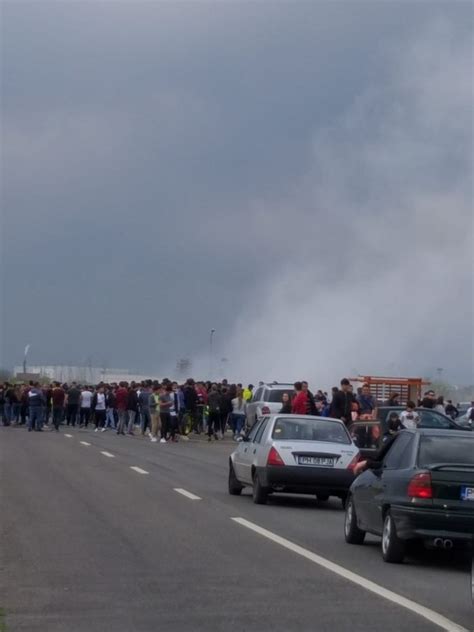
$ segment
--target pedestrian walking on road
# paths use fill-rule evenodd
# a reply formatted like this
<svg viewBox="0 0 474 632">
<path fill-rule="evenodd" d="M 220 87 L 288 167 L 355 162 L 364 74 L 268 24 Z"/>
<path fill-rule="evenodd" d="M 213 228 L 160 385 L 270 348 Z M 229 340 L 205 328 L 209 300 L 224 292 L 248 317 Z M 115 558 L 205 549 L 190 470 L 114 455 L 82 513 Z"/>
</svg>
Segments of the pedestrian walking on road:
<svg viewBox="0 0 474 632">
<path fill-rule="evenodd" d="M 100 428 L 103 432 L 106 430 L 105 424 L 106 420 L 106 398 L 104 386 L 100 386 L 96 391 L 93 396 L 92 403 L 92 409 L 94 414 L 95 432 L 98 432 Z"/>
<path fill-rule="evenodd" d="M 159 399 L 160 406 L 161 436 L 160 443 L 166 443 L 168 435 L 171 429 L 171 416 L 170 411 L 173 405 L 170 386 L 163 386 L 161 392 Z"/>
<path fill-rule="evenodd" d="M 53 388 L 51 393 L 52 407 L 52 414 L 53 426 L 57 433 L 59 431 L 59 427 L 63 419 L 64 413 L 64 407 L 66 395 L 64 390 L 59 382 L 53 382 Z"/>
<path fill-rule="evenodd" d="M 80 403 L 80 398 L 81 394 L 80 390 L 77 385 L 76 382 L 72 382 L 71 387 L 68 389 L 66 397 L 66 421 L 68 426 L 75 427 L 79 411 Z"/>
<path fill-rule="evenodd" d="M 137 417 L 138 411 L 138 397 L 136 385 L 132 383 L 128 393 L 127 409 L 128 417 L 128 427 L 127 431 L 129 435 L 134 435 L 134 424 Z"/>
<path fill-rule="evenodd" d="M 302 382 L 296 382 L 294 385 L 296 395 L 295 396 L 292 402 L 292 414 L 303 415 L 307 415 L 308 405 L 308 396 L 307 391 L 303 390 Z"/>
<path fill-rule="evenodd" d="M 89 387 L 85 386 L 81 392 L 80 397 L 80 427 L 83 428 L 83 427 L 87 428 L 90 419 L 93 394 Z"/>
<path fill-rule="evenodd" d="M 208 418 L 208 441 L 211 441 L 213 435 L 215 440 L 218 440 L 218 431 L 220 426 L 221 410 L 222 403 L 221 399 L 221 395 L 218 390 L 218 386 L 214 383 L 211 387 L 211 389 L 208 395 L 208 407 L 209 411 Z"/>
<path fill-rule="evenodd" d="M 231 425 L 234 439 L 241 435 L 243 429 L 245 424 L 246 414 L 246 402 L 243 396 L 243 390 L 240 388 L 237 389 L 236 397 L 231 400 L 232 409 L 231 420 Z"/>
<path fill-rule="evenodd" d="M 28 431 L 32 431 L 34 429 L 37 431 L 42 431 L 43 412 L 45 405 L 43 390 L 39 387 L 39 383 L 37 382 L 31 385 L 28 393 L 29 403 L 29 408 Z"/>
<path fill-rule="evenodd" d="M 125 429 L 127 422 L 128 394 L 129 396 L 128 387 L 128 383 L 123 381 L 119 383 L 119 387 L 115 393 L 116 397 L 116 403 L 118 414 L 118 422 L 117 435 L 125 435 Z"/>
</svg>

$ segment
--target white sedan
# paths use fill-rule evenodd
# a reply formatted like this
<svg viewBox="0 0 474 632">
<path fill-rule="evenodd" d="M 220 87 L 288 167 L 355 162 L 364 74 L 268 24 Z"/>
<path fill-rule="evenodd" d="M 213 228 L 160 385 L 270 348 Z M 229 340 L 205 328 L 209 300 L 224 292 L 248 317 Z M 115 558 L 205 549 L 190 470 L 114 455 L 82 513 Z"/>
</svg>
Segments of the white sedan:
<svg viewBox="0 0 474 632">
<path fill-rule="evenodd" d="M 319 500 L 327 500 L 331 495 L 341 498 L 344 505 L 350 485 L 354 479 L 354 468 L 360 458 L 360 453 L 345 426 L 340 420 L 321 417 L 277 414 L 263 417 L 254 425 L 247 436 L 241 439 L 238 446 L 230 457 L 228 489 L 230 494 L 239 495 L 245 486 L 253 487 L 253 501 L 258 504 L 266 504 L 269 494 L 280 492 L 316 495 Z"/>
</svg>

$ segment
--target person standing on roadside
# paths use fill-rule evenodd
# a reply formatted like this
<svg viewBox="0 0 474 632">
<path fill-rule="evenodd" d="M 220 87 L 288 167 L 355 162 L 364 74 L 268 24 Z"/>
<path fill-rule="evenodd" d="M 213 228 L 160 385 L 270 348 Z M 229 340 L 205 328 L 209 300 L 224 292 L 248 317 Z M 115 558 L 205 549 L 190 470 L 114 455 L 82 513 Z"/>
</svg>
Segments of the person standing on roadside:
<svg viewBox="0 0 474 632">
<path fill-rule="evenodd" d="M 249 384 L 248 387 L 243 390 L 243 396 L 246 402 L 248 402 L 252 399 L 254 386 L 252 385 L 254 384 Z"/>
<path fill-rule="evenodd" d="M 172 405 L 172 398 L 170 392 L 172 388 L 168 385 L 162 387 L 161 392 L 159 399 L 160 407 L 161 435 L 160 443 L 167 443 L 168 432 L 170 431 L 171 420 L 171 416 L 170 412 Z"/>
<path fill-rule="evenodd" d="M 303 390 L 302 382 L 297 381 L 294 385 L 295 391 L 295 396 L 292 402 L 292 414 L 303 415 L 307 415 L 308 405 L 308 396 L 307 391 Z"/>
<path fill-rule="evenodd" d="M 118 420 L 117 435 L 125 435 L 125 429 L 127 422 L 128 392 L 128 383 L 123 381 L 119 383 L 119 387 L 115 393 L 116 399 L 116 403 L 118 414 Z"/>
<path fill-rule="evenodd" d="M 134 435 L 134 425 L 138 412 L 138 398 L 137 389 L 135 383 L 132 383 L 128 393 L 127 411 L 128 415 L 128 428 L 127 433 L 130 435 Z"/>
<path fill-rule="evenodd" d="M 112 386 L 108 386 L 105 393 L 106 397 L 106 420 L 105 424 L 104 429 L 110 428 L 116 431 L 116 398 L 114 390 Z"/>
<path fill-rule="evenodd" d="M 94 413 L 95 432 L 98 432 L 100 427 L 103 433 L 106 429 L 105 423 L 106 421 L 106 398 L 104 386 L 100 385 L 97 389 L 93 396 L 92 401 L 92 409 Z"/>
<path fill-rule="evenodd" d="M 64 407 L 66 395 L 64 390 L 59 382 L 54 382 L 53 387 L 51 392 L 52 408 L 52 416 L 53 426 L 57 433 L 59 431 L 59 427 L 63 419 L 64 411 Z"/>
<path fill-rule="evenodd" d="M 143 437 L 147 434 L 150 434 L 151 430 L 151 404 L 152 394 L 150 386 L 147 382 L 142 388 L 138 397 L 138 401 L 140 409 L 141 419 L 141 433 Z"/>
<path fill-rule="evenodd" d="M 160 389 L 159 385 L 153 385 L 153 391 L 151 395 L 151 402 L 150 406 L 152 426 L 151 431 L 151 442 L 158 442 L 158 433 L 161 427 L 160 416 L 160 404 L 159 400 L 160 394 Z"/>
<path fill-rule="evenodd" d="M 67 425 L 70 426 L 75 427 L 78 415 L 80 403 L 80 397 L 81 393 L 76 383 L 77 382 L 72 382 L 71 386 L 68 390 L 66 398 L 66 415 Z"/>
<path fill-rule="evenodd" d="M 312 393 L 309 389 L 309 385 L 307 381 L 302 381 L 302 389 L 306 394 L 307 399 L 306 408 L 306 415 L 317 415 L 317 410 L 315 401 L 314 397 Z"/>
<path fill-rule="evenodd" d="M 83 390 L 81 391 L 80 398 L 80 428 L 87 428 L 90 418 L 93 393 L 88 386 L 84 386 Z"/>
<path fill-rule="evenodd" d="M 354 397 L 351 390 L 351 386 L 349 381 L 346 377 L 341 380 L 341 388 L 334 394 L 330 408 L 330 417 L 337 419 L 341 419 L 345 424 L 347 426 L 351 424 L 352 418 L 351 414 L 352 410 L 352 404 L 354 400 Z"/>
<path fill-rule="evenodd" d="M 231 421 L 231 425 L 233 433 L 233 438 L 236 439 L 241 433 L 245 423 L 246 415 L 246 402 L 243 396 L 243 390 L 239 387 L 236 392 L 236 396 L 231 401 L 232 408 Z"/>
<path fill-rule="evenodd" d="M 282 398 L 282 406 L 280 410 L 279 411 L 280 414 L 291 414 L 292 412 L 292 405 L 290 395 L 288 392 L 284 392 Z"/>
<path fill-rule="evenodd" d="M 374 397 L 370 394 L 370 388 L 368 384 L 364 384 L 362 387 L 361 392 L 357 397 L 357 401 L 359 405 L 359 414 L 362 418 L 363 416 L 367 417 L 371 417 L 375 408 L 375 401 Z"/>
<path fill-rule="evenodd" d="M 213 435 L 215 440 L 218 440 L 218 432 L 220 424 L 221 408 L 222 404 L 221 399 L 221 395 L 218 390 L 218 387 L 216 383 L 212 384 L 210 392 L 208 394 L 208 407 L 209 411 L 208 416 L 208 441 L 210 442 Z"/>
<path fill-rule="evenodd" d="M 29 406 L 28 431 L 32 431 L 34 429 L 37 431 L 42 431 L 42 427 L 43 413 L 45 404 L 43 391 L 39 386 L 39 382 L 31 383 L 31 387 L 28 392 Z"/>
<path fill-rule="evenodd" d="M 189 420 L 190 428 L 196 435 L 200 433 L 197 416 L 198 395 L 196 391 L 194 380 L 190 378 L 187 381 L 185 387 L 183 391 L 185 408 L 185 413 Z"/>
<path fill-rule="evenodd" d="M 401 413 L 400 417 L 400 421 L 403 427 L 407 429 L 416 429 L 420 421 L 420 417 L 416 410 L 416 405 L 413 401 L 409 401 L 406 406 L 406 410 Z"/>
</svg>

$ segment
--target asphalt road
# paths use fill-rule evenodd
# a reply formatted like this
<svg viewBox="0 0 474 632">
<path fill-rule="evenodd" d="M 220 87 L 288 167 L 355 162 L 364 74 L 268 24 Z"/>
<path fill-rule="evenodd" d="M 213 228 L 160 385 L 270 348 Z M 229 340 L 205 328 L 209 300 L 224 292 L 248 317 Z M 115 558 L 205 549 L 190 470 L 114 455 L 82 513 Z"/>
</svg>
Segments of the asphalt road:
<svg viewBox="0 0 474 632">
<path fill-rule="evenodd" d="M 343 512 L 337 499 L 324 504 L 307 497 L 274 496 L 267 506 L 254 506 L 248 491 L 240 497 L 228 496 L 226 486 L 228 456 L 234 446 L 228 441 L 209 444 L 200 440 L 170 444 L 151 444 L 147 439 L 64 429 L 59 433 L 28 433 L 22 428 L 0 428 L 0 590 L 0 630 L 38 632 L 194 632 L 198 631 L 393 632 L 422 632 L 474 630 L 474 611 L 471 604 L 468 561 L 440 552 L 422 553 L 400 566 L 383 564 L 377 538 L 360 547 L 345 544 L 343 537 Z M 390 600 L 363 587 L 364 579 L 391 591 Z M 428 619 L 413 611 L 412 604 L 427 607 Z M 337 572 L 341 569 L 355 573 L 351 581 Z M 199 498 L 193 499 L 175 489 L 180 489 Z"/>
</svg>

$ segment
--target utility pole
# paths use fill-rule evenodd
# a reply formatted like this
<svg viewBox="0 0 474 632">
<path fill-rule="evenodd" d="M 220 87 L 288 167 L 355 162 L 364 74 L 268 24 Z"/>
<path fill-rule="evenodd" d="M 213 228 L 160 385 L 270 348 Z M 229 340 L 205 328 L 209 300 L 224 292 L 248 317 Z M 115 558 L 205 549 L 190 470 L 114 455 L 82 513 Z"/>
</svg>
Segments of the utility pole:
<svg viewBox="0 0 474 632">
<path fill-rule="evenodd" d="M 213 327 L 210 332 L 210 338 L 209 359 L 209 379 L 212 380 L 213 366 L 213 337 L 216 330 Z"/>
</svg>

